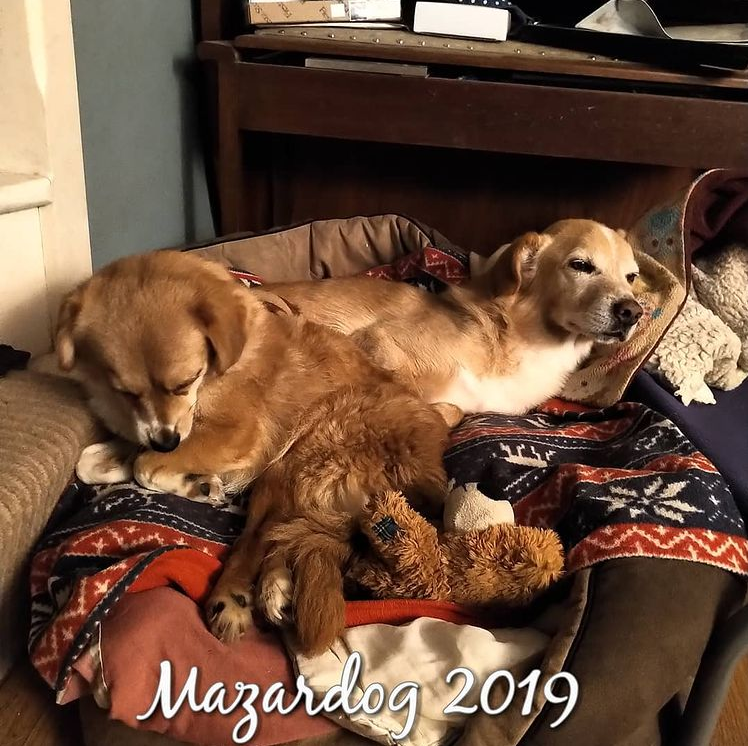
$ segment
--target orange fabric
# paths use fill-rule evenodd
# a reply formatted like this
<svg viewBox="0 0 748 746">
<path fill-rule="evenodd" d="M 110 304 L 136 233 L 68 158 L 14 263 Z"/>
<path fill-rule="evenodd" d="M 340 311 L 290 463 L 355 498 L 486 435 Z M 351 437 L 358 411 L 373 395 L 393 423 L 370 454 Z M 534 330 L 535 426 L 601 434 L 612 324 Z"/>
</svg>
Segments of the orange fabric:
<svg viewBox="0 0 748 746">
<path fill-rule="evenodd" d="M 559 414 L 570 412 L 582 413 L 591 411 L 594 409 L 586 405 L 565 400 L 558 398 L 553 398 L 538 407 L 537 411 L 548 413 Z"/>
<path fill-rule="evenodd" d="M 310 718 L 302 705 L 286 715 L 277 713 L 265 714 L 260 711 L 262 697 L 274 683 L 280 682 L 289 694 L 282 698 L 287 706 L 295 691 L 296 675 L 277 634 L 250 627 L 241 640 L 231 645 L 220 643 L 207 629 L 200 610 L 191 599 L 171 588 L 156 588 L 147 592 L 127 594 L 102 622 L 100 656 L 111 704 L 109 717 L 138 730 L 162 733 L 178 741 L 207 746 L 234 746 L 233 730 L 247 713 L 239 704 L 248 698 L 247 692 L 237 700 L 236 685 L 246 683 L 258 686 L 260 693 L 254 705 L 258 716 L 258 728 L 249 746 L 273 746 L 304 738 L 336 732 L 340 727 L 321 715 Z M 196 700 L 201 703 L 213 686 L 225 684 L 225 705 L 237 704 L 230 713 L 222 714 L 219 710 L 192 712 L 186 702 L 170 720 L 158 708 L 148 719 L 138 721 L 137 716 L 149 712 L 158 689 L 161 661 L 170 661 L 172 687 L 172 702 L 176 700 L 193 667 L 197 667 Z M 93 683 L 92 670 L 79 666 L 78 673 Z"/>
<path fill-rule="evenodd" d="M 451 602 L 414 599 L 400 599 L 398 600 L 356 601 L 346 603 L 346 627 L 353 627 L 376 623 L 396 625 L 408 623 L 420 617 L 430 617 L 457 624 L 470 624 L 482 627 L 481 620 L 476 615 L 466 608 Z"/>
<path fill-rule="evenodd" d="M 223 566 L 222 562 L 216 558 L 195 549 L 186 548 L 171 550 L 161 555 L 150 563 L 129 588 L 128 592 L 140 592 L 172 585 L 176 585 L 189 597 L 199 604 L 205 600 Z"/>
<path fill-rule="evenodd" d="M 175 585 L 186 595 L 200 605 L 204 602 L 222 567 L 222 563 L 214 557 L 193 549 L 186 548 L 172 550 L 156 558 L 141 574 L 129 588 L 129 592 L 134 593 Z M 430 617 L 458 624 L 470 624 L 481 626 L 481 619 L 468 609 L 452 602 L 413 599 L 357 601 L 346 602 L 346 628 L 378 623 L 397 625 L 407 623 L 421 617 Z"/>
</svg>

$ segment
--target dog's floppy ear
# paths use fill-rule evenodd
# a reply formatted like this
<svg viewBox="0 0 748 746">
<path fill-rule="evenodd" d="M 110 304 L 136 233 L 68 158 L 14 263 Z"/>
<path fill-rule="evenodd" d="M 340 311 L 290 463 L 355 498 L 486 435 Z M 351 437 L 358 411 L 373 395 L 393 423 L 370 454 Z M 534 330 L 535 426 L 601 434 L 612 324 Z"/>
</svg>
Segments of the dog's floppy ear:
<svg viewBox="0 0 748 746">
<path fill-rule="evenodd" d="M 232 293 L 220 294 L 214 292 L 201 300 L 194 309 L 195 314 L 214 354 L 213 366 L 216 373 L 220 375 L 229 369 L 239 359 L 247 341 L 246 328 L 246 321 L 247 313 L 244 303 L 233 303 Z"/>
<path fill-rule="evenodd" d="M 492 269 L 492 295 L 497 296 L 509 296 L 516 295 L 524 284 L 530 279 L 533 273 L 535 260 L 540 249 L 551 240 L 549 236 L 539 234 L 535 232 L 528 232 L 515 239 L 510 245 L 503 250 Z"/>
<path fill-rule="evenodd" d="M 75 346 L 74 333 L 83 302 L 83 289 L 79 287 L 67 294 L 62 300 L 58 316 L 55 334 L 55 346 L 59 367 L 64 371 L 69 371 L 73 368 L 75 361 Z"/>
<path fill-rule="evenodd" d="M 458 406 L 444 402 L 438 402 L 431 405 L 434 410 L 441 416 L 445 423 L 450 428 L 455 428 L 464 418 L 464 413 Z"/>
</svg>

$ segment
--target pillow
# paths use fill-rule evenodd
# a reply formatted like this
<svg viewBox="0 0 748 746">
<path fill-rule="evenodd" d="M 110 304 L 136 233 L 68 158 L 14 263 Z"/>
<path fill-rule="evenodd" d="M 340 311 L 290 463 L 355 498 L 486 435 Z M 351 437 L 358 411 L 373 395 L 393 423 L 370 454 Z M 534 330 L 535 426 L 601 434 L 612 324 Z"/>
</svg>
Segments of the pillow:
<svg viewBox="0 0 748 746">
<path fill-rule="evenodd" d="M 134 728 L 167 734 L 172 738 L 206 746 L 233 746 L 232 734 L 235 728 L 249 727 L 240 722 L 249 715 L 240 703 L 231 713 L 192 711 L 186 701 L 171 718 L 166 718 L 160 706 L 146 719 L 137 719 L 151 710 L 159 687 L 162 660 L 170 662 L 171 701 L 175 702 L 193 666 L 197 668 L 195 690 L 199 703 L 212 685 L 219 681 L 226 685 L 225 702 L 228 707 L 237 699 L 236 682 L 258 684 L 261 694 L 277 681 L 292 690 L 296 678 L 282 642 L 275 633 L 251 628 L 241 641 L 229 647 L 219 642 L 207 629 L 199 607 L 187 596 L 171 588 L 161 587 L 138 593 L 127 593 L 100 626 L 99 643 L 94 649 L 95 656 L 81 656 L 74 666 L 76 671 L 91 687 L 99 704 L 108 703 L 110 717 Z M 301 707 L 288 714 L 260 714 L 252 741 L 253 746 L 270 746 L 306 737 L 338 731 L 339 727 L 323 716 L 310 717 Z"/>
</svg>

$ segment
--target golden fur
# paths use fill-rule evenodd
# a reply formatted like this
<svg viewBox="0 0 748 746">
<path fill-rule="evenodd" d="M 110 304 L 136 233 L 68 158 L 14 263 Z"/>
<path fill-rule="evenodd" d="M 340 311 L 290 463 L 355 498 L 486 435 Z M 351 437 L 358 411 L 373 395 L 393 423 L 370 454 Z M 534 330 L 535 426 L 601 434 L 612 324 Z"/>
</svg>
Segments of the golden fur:
<svg viewBox="0 0 748 746">
<path fill-rule="evenodd" d="M 398 380 L 414 387 L 427 401 L 449 401 L 467 412 L 496 411 L 509 414 L 522 413 L 559 394 L 568 375 L 576 369 L 595 343 L 607 343 L 629 338 L 641 313 L 631 289 L 638 272 L 632 249 L 622 234 L 591 220 L 565 220 L 551 226 L 542 233 L 526 233 L 492 256 L 484 273 L 463 287 L 451 286 L 439 294 L 427 293 L 406 284 L 361 277 L 264 286 L 262 293 L 298 308 L 305 317 L 351 336 L 376 364 L 393 372 Z M 627 305 L 632 323 L 623 323 L 613 311 Z"/>
<path fill-rule="evenodd" d="M 95 275 L 65 300 L 56 337 L 61 367 L 78 367 L 96 413 L 112 431 L 134 442 L 160 448 L 142 451 L 134 460 L 134 476 L 144 486 L 201 500 L 220 501 L 224 485 L 234 490 L 257 478 L 250 505 L 247 525 L 208 604 L 212 629 L 225 640 L 235 639 L 249 622 L 253 603 L 250 591 L 262 570 L 258 604 L 274 622 L 293 595 L 294 617 L 304 649 L 315 652 L 331 642 L 342 627 L 341 564 L 346 558 L 351 523 L 370 496 L 384 490 L 402 490 L 429 513 L 440 510 L 446 489 L 442 458 L 449 427 L 462 416 L 454 407 L 426 404 L 387 373 L 373 366 L 351 339 L 274 307 L 236 283 L 226 270 L 188 253 L 159 252 L 120 260 Z M 273 532 L 286 521 L 307 517 L 320 527 L 319 535 L 306 536 L 292 553 L 290 568 L 273 553 Z M 292 595 L 290 571 L 294 575 L 296 593 Z"/>
<path fill-rule="evenodd" d="M 247 528 L 209 602 L 212 630 L 229 641 L 249 623 L 252 602 L 247 589 L 259 578 L 256 602 L 271 620 L 278 622 L 292 599 L 303 649 L 314 651 L 328 643 L 341 626 L 340 568 L 348 556 L 352 521 L 372 494 L 401 489 L 412 498 L 440 502 L 444 490 L 441 452 L 456 411 L 422 402 L 449 402 L 467 411 L 524 412 L 557 393 L 594 343 L 627 338 L 642 313 L 630 290 L 637 269 L 631 248 L 620 234 L 591 221 L 563 221 L 540 233 L 525 234 L 493 257 L 486 272 L 466 286 L 431 295 L 403 284 L 361 278 L 271 286 L 249 293 L 218 265 L 188 254 L 162 252 L 116 261 L 68 296 L 61 309 L 56 344 L 61 368 L 76 367 L 90 395 L 91 406 L 112 433 L 148 449 L 133 459 L 133 471 L 142 486 L 216 503 L 260 476 L 253 496 Z M 89 481 L 122 481 L 130 468 L 120 445 L 95 444 L 82 455 L 77 472 Z M 289 544 L 283 528 L 300 517 L 317 527 L 305 541 Z M 613 310 L 622 303 L 629 309 L 626 324 Z"/>
<path fill-rule="evenodd" d="M 338 391 L 325 399 L 295 433 L 292 445 L 272 464 L 256 483 L 249 503 L 247 525 L 206 605 L 212 630 L 220 639 L 231 640 L 240 635 L 252 619 L 247 589 L 259 576 L 255 602 L 269 622 L 282 623 L 288 606 L 293 607 L 300 647 L 305 653 L 317 653 L 329 646 L 344 627 L 342 571 L 352 552 L 350 540 L 356 528 L 358 515 L 371 497 L 400 485 L 415 506 L 434 517 L 440 515 L 447 489 L 441 458 L 449 428 L 436 411 L 407 394 L 396 384 L 380 383 L 377 389 L 354 388 Z M 300 520 L 304 530 L 288 533 Z"/>
</svg>

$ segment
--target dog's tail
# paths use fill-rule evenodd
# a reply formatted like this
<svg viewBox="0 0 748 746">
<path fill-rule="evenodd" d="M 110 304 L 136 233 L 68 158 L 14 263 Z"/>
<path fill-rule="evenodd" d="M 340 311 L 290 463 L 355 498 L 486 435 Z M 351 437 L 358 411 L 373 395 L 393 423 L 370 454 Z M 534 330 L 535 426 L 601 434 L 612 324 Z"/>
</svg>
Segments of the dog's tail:
<svg viewBox="0 0 748 746">
<path fill-rule="evenodd" d="M 294 584 L 293 601 L 295 623 L 300 649 L 306 655 L 319 654 L 329 647 L 342 632 L 345 625 L 345 605 L 343 593 L 343 577 L 344 569 L 352 554 L 351 540 L 356 527 L 355 521 L 349 516 L 337 514 L 321 514 L 299 517 L 274 527 L 268 536 L 275 545 L 273 552 L 281 555 L 293 573 Z"/>
</svg>

